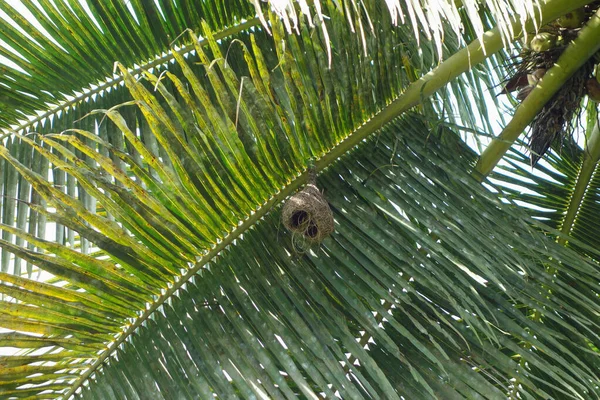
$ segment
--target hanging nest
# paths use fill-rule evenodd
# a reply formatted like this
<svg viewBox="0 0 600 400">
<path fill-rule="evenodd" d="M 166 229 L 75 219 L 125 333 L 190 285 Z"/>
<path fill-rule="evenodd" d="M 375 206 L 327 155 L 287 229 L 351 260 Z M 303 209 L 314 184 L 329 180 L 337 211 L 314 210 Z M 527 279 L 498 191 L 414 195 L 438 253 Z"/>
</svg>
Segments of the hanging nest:
<svg viewBox="0 0 600 400">
<path fill-rule="evenodd" d="M 310 245 L 321 242 L 334 231 L 334 225 L 333 214 L 327 201 L 316 185 L 316 176 L 313 167 L 309 171 L 309 182 L 303 190 L 290 197 L 283 206 L 282 215 L 282 222 L 285 227 L 292 232 L 294 245 L 300 250 L 304 250 Z"/>
<path fill-rule="evenodd" d="M 600 7 L 600 0 L 584 7 L 567 14 L 540 29 L 540 32 L 533 37 L 529 36 L 528 41 L 514 62 L 512 76 L 505 80 L 505 84 L 501 94 L 517 91 L 516 99 L 522 102 L 543 78 L 547 70 L 552 68 L 564 50 L 577 35 L 581 28 Z M 531 132 L 529 138 L 530 160 L 532 168 L 552 145 L 559 145 L 572 135 L 583 111 L 582 106 L 582 100 L 587 94 L 591 100 L 596 101 L 593 91 L 596 87 L 592 81 L 596 81 L 592 74 L 594 70 L 594 64 L 597 60 L 592 59 L 587 62 L 566 81 L 563 86 L 544 106 L 531 123 Z"/>
</svg>

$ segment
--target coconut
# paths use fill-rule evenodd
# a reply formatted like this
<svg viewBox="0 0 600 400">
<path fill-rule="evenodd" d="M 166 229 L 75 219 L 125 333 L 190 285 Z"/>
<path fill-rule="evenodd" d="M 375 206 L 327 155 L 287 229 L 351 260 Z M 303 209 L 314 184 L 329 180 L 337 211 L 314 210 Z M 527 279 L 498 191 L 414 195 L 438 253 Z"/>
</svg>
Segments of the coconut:
<svg viewBox="0 0 600 400">
<path fill-rule="evenodd" d="M 527 77 L 529 85 L 536 85 L 546 73 L 546 69 L 542 68 L 538 68 L 531 73 L 527 75 Z"/>
<path fill-rule="evenodd" d="M 521 88 L 518 92 L 516 98 L 520 101 L 524 101 L 531 92 L 533 90 L 534 86 L 532 85 L 528 85 L 526 86 Z"/>
<path fill-rule="evenodd" d="M 557 148 L 569 143 L 573 140 L 572 135 L 585 110 L 582 106 L 582 98 L 588 94 L 590 101 L 600 97 L 600 88 L 599 67 L 594 65 L 600 63 L 600 52 L 597 52 L 592 59 L 582 65 L 562 86 L 542 108 L 530 124 L 531 130 L 529 137 L 530 160 L 532 168 L 550 147 Z M 545 73 L 553 67 L 565 49 L 581 32 L 580 28 L 586 21 L 571 29 L 566 26 L 575 26 L 575 22 L 563 22 L 565 26 L 560 26 L 557 22 L 540 27 L 540 31 L 530 42 L 530 47 L 523 47 L 518 55 L 508 66 L 513 67 L 510 75 L 505 78 L 502 93 L 507 93 L 517 91 L 516 98 L 521 101 L 528 97 L 534 87 L 538 85 Z M 596 0 L 585 6 L 583 10 L 585 20 L 600 8 L 600 0 Z M 575 18 L 581 17 L 581 9 L 570 16 L 565 15 L 563 19 Z"/>
<path fill-rule="evenodd" d="M 547 51 L 555 47 L 557 42 L 557 36 L 551 33 L 547 32 L 543 32 L 534 36 L 530 43 L 530 48 L 537 53 Z"/>
<path fill-rule="evenodd" d="M 567 29 L 576 29 L 582 26 L 586 19 L 586 13 L 583 8 L 579 8 L 564 15 L 558 18 L 556 21 L 560 27 Z"/>
<path fill-rule="evenodd" d="M 600 83 L 597 79 L 591 78 L 586 81 L 586 92 L 589 98 L 595 102 L 600 102 Z"/>
<path fill-rule="evenodd" d="M 310 171 L 309 178 L 309 182 L 303 190 L 290 197 L 283 206 L 282 215 L 282 224 L 295 235 L 299 235 L 310 244 L 321 242 L 334 231 L 334 225 L 333 214 L 327 201 L 316 185 L 316 180 L 312 171 Z"/>
</svg>

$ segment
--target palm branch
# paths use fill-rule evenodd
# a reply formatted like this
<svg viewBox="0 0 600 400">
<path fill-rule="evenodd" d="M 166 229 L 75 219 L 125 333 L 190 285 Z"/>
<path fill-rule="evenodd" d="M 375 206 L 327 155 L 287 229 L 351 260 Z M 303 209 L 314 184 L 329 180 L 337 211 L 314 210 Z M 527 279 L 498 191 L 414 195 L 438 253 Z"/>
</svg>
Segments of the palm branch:
<svg viewBox="0 0 600 400">
<path fill-rule="evenodd" d="M 480 22 L 466 6 L 464 37 L 456 35 L 451 17 L 430 32 L 412 15 L 412 26 L 392 26 L 389 11 L 378 2 L 320 4 L 323 21 L 297 19 L 297 34 L 288 34 L 280 18 L 264 9 L 265 31 L 249 3 L 210 3 L 195 9 L 185 2 L 131 3 L 131 9 L 116 1 L 90 5 L 90 15 L 72 4 L 46 5 L 44 14 L 27 2 L 57 43 L 40 34 L 33 41 L 14 28 L 4 35 L 7 43 L 30 57 L 22 70 L 12 69 L 3 82 L 12 89 L 2 121 L 10 135 L 0 151 L 2 165 L 2 300 L 0 344 L 27 350 L 0 358 L 0 393 L 7 398 L 199 398 L 290 398 L 294 397 L 391 398 L 598 398 L 596 263 L 555 241 L 521 209 L 501 201 L 470 177 L 477 156 L 451 131 L 432 116 L 449 103 L 440 92 L 434 101 L 425 100 L 455 77 L 452 90 L 475 99 L 457 108 L 481 109 L 483 89 L 475 84 L 474 96 L 463 94 L 481 77 L 471 64 L 501 65 L 504 54 L 485 59 L 503 47 L 503 40 L 533 25 L 510 20 L 478 40 L 478 27 L 502 18 L 489 8 Z M 297 251 L 293 236 L 282 229 L 279 204 L 303 186 L 313 163 L 335 218 L 335 233 L 319 245 Z M 578 5 L 555 1 L 544 3 L 548 21 Z M 18 120 L 57 101 L 58 105 L 27 123 Z M 120 74 L 104 80 L 117 59 Z M 51 277 L 42 282 L 31 279 L 38 270 Z M 449 58 L 426 76 L 441 56 Z M 474 40 L 468 49 L 459 50 L 463 40 Z M 47 228 L 56 230 L 55 240 L 48 240 Z M 73 70 L 73 79 L 64 80 L 61 73 Z M 420 103 L 416 113 L 404 113 Z M 355 34 L 372 28 L 374 34 Z"/>
</svg>

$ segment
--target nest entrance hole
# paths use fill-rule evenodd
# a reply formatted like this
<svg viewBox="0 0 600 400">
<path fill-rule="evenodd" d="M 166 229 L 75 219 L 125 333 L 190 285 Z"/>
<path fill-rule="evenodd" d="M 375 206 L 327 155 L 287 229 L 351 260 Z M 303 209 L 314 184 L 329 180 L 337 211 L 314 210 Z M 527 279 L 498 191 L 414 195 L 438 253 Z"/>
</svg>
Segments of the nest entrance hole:
<svg viewBox="0 0 600 400">
<path fill-rule="evenodd" d="M 318 236 L 319 232 L 318 227 L 311 217 L 310 217 L 309 213 L 303 210 L 298 210 L 292 214 L 291 219 L 291 227 L 297 230 L 303 232 L 307 236 L 314 239 Z"/>
<path fill-rule="evenodd" d="M 311 222 L 308 227 L 305 233 L 306 233 L 306 235 L 312 238 L 316 238 L 318 236 L 319 232 L 318 233 L 318 228 L 314 222 Z"/>
<path fill-rule="evenodd" d="M 293 228 L 300 229 L 308 223 L 309 217 L 308 213 L 306 211 L 302 210 L 297 210 L 299 211 L 294 212 L 291 217 L 291 225 Z"/>
</svg>

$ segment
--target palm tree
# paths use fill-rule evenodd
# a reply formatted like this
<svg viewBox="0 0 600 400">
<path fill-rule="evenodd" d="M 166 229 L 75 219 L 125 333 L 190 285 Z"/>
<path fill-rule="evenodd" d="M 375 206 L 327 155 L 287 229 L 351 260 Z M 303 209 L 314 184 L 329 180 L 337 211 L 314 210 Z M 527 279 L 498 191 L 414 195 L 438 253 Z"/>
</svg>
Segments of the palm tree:
<svg viewBox="0 0 600 400">
<path fill-rule="evenodd" d="M 495 123 L 490 89 L 514 71 L 513 42 L 592 0 L 405 1 L 355 0 L 296 2 L 151 0 L 53 1 L 0 2 L 5 21 L 0 34 L 3 62 L 0 86 L 2 145 L 0 149 L 0 262 L 0 398 L 163 399 L 221 398 L 468 399 L 600 399 L 598 253 L 599 177 L 595 174 L 600 153 L 597 108 L 587 97 L 576 99 L 585 110 L 586 143 L 583 149 L 567 138 L 531 171 L 520 146 L 511 146 L 569 78 L 591 63 L 600 46 L 598 5 L 587 6 L 589 18 L 535 87 L 505 124 Z M 466 144 L 467 138 L 483 139 L 501 125 L 503 132 L 480 154 Z M 290 232 L 282 225 L 281 206 L 291 195 L 293 210 Z M 331 209 L 335 231 L 321 239 L 327 216 Z"/>
</svg>

